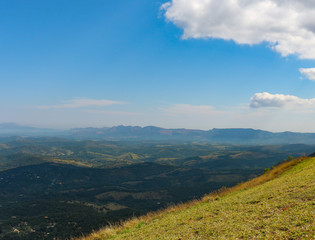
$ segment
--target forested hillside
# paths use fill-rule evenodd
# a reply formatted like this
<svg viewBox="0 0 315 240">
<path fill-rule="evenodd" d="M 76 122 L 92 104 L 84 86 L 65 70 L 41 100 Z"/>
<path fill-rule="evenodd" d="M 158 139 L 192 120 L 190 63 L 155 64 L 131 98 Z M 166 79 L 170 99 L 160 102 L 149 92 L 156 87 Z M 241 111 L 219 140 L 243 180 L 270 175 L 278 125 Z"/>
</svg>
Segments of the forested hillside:
<svg viewBox="0 0 315 240">
<path fill-rule="evenodd" d="M 315 219 L 315 158 L 301 158 L 283 164 L 253 180 L 230 189 L 204 197 L 202 201 L 197 201 L 173 207 L 165 211 L 129 221 L 120 226 L 105 229 L 81 240 L 104 239 L 200 239 L 314 239 L 315 235 L 314 223 Z"/>
</svg>

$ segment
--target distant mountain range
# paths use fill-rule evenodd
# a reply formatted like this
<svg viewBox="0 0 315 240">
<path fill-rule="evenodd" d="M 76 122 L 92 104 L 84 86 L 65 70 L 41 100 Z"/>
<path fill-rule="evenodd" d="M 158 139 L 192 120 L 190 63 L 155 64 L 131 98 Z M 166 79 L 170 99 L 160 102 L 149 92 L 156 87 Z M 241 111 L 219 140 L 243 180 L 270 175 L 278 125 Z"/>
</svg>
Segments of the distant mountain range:
<svg viewBox="0 0 315 240">
<path fill-rule="evenodd" d="M 86 128 L 76 128 L 64 131 L 51 129 L 36 128 L 18 125 L 14 123 L 5 123 L 0 125 L 0 136 L 4 137 L 11 136 L 50 136 L 71 138 L 78 139 L 92 139 L 115 140 L 131 140 L 174 141 L 202 142 L 240 144 L 288 144 L 292 143 L 315 144 L 315 133 L 281 132 L 277 133 L 266 131 L 253 129 L 237 128 L 218 129 L 216 128 L 207 131 L 203 130 L 181 129 L 168 129 L 152 126 L 143 127 L 135 126 L 119 126 L 99 128 L 94 128 L 90 127 Z"/>
<path fill-rule="evenodd" d="M 237 128 L 223 129 L 214 129 L 206 131 L 202 130 L 180 129 L 167 129 L 151 126 L 146 127 L 132 126 L 116 126 L 109 128 L 82 128 L 72 129 L 68 132 L 71 136 L 79 138 L 88 138 L 122 140 L 171 140 L 194 141 L 203 141 L 217 143 L 248 144 L 281 144 L 294 143 L 315 144 L 315 133 L 305 133 L 285 132 L 275 133 L 261 130 Z"/>
<path fill-rule="evenodd" d="M 52 129 L 42 128 L 38 128 L 26 126 L 22 126 L 15 123 L 0 123 L 0 136 L 40 136 L 58 133 L 60 133 L 60 131 Z"/>
</svg>

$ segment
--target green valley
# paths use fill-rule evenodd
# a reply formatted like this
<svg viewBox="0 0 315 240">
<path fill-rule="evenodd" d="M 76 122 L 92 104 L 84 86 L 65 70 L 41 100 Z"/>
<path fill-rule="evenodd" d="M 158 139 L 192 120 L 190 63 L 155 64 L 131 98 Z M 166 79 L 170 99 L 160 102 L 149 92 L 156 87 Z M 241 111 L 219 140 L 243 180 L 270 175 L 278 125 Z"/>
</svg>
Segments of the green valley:
<svg viewBox="0 0 315 240">
<path fill-rule="evenodd" d="M 141 216 L 153 211 L 164 209 L 180 203 L 202 198 L 206 194 L 224 187 L 230 187 L 258 176 L 281 161 L 290 159 L 297 156 L 308 155 L 313 152 L 314 146 L 301 144 L 279 145 L 220 145 L 216 144 L 167 141 L 140 141 L 76 140 L 46 137 L 37 138 L 33 137 L 10 137 L 0 139 L 0 239 L 65 239 L 91 233 L 94 230 L 137 216 Z"/>
</svg>

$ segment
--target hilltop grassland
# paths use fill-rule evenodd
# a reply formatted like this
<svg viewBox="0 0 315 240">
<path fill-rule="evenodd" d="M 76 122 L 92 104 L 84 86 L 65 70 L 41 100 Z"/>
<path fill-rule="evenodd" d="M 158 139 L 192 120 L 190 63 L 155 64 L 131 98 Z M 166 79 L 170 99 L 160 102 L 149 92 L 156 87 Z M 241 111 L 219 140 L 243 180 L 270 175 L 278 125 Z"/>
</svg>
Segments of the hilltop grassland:
<svg viewBox="0 0 315 240">
<path fill-rule="evenodd" d="M 106 228 L 81 240 L 120 239 L 172 239 L 176 240 L 201 239 L 315 239 L 315 158 L 300 158 L 281 164 L 270 171 L 259 177 L 230 189 L 222 190 L 204 197 L 201 201 L 196 201 L 172 207 L 159 213 L 153 213 L 141 218 L 133 219 L 118 226 Z"/>
</svg>

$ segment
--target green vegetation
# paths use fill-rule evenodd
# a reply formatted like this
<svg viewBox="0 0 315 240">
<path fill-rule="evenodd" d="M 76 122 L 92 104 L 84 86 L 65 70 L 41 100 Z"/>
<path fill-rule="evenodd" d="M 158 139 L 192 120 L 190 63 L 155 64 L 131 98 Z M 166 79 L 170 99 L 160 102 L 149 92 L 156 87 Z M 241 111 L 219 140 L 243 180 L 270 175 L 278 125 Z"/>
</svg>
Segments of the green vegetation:
<svg viewBox="0 0 315 240">
<path fill-rule="evenodd" d="M 150 214 L 144 217 L 133 219 L 120 226 L 106 228 L 83 239 L 87 240 L 96 239 L 198 239 L 314 239 L 315 235 L 315 164 L 315 158 L 300 158 L 282 164 L 269 171 L 265 174 L 253 180 L 237 186 L 231 189 L 223 190 L 205 197 L 202 201 L 197 201 L 173 207 L 159 213 Z"/>
<path fill-rule="evenodd" d="M 271 168 L 281 160 L 288 163 L 293 156 L 309 154 L 314 151 L 314 147 L 300 144 L 288 145 L 249 146 L 233 145 L 213 145 L 206 143 L 161 142 L 148 141 L 136 142 L 127 142 L 95 140 L 81 141 L 57 138 L 31 138 L 13 137 L 0 139 L 0 239 L 18 239 L 22 240 L 49 239 L 77 237 L 91 232 L 105 226 L 112 225 L 135 216 L 141 216 L 150 212 L 167 208 L 174 205 L 203 197 L 207 193 L 217 190 L 223 187 L 230 187 L 253 178 L 263 173 L 264 169 Z M 142 229 L 146 222 L 138 223 L 138 228 Z"/>
<path fill-rule="evenodd" d="M 77 167 L 65 164 L 44 163 L 35 165 L 21 167 L 0 172 L 0 239 L 31 239 L 53 239 L 57 237 L 64 239 L 71 236 L 78 236 L 84 233 L 88 233 L 110 223 L 115 223 L 133 216 L 137 216 L 181 202 L 200 197 L 206 193 L 217 189 L 223 186 L 231 186 L 260 172 L 256 170 L 232 170 L 212 171 L 199 169 L 177 168 L 173 166 L 150 163 L 136 164 L 118 168 L 102 169 Z"/>
<path fill-rule="evenodd" d="M 82 141 L 58 138 L 29 138 L 13 137 L 0 139 L 0 171 L 18 167 L 37 164 L 45 162 L 52 162 L 86 167 L 103 168 L 110 168 L 124 166 L 137 163 L 153 162 L 183 167 L 209 169 L 241 169 L 245 168 L 250 169 L 263 169 L 272 166 L 283 159 L 287 159 L 290 154 L 294 157 L 311 154 L 315 146 L 301 144 L 248 146 L 244 145 L 219 145 L 204 143 L 163 142 L 145 141 L 126 142 L 97 140 L 86 140 Z"/>
</svg>

